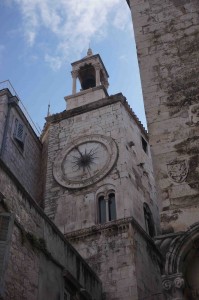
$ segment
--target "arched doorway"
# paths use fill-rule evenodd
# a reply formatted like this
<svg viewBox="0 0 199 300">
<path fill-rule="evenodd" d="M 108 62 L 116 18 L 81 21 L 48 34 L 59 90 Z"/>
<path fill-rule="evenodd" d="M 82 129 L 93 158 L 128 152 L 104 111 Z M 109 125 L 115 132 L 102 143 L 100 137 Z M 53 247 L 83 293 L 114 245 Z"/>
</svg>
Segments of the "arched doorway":
<svg viewBox="0 0 199 300">
<path fill-rule="evenodd" d="M 185 287 L 184 294 L 186 300 L 192 300 L 199 299 L 199 249 L 197 248 L 192 248 L 187 255 L 186 259 L 184 263 L 184 269 Z"/>
<path fill-rule="evenodd" d="M 167 295 L 167 299 L 190 300 L 199 300 L 199 222 L 190 227 L 188 231 L 183 234 L 178 236 L 171 244 L 166 256 L 165 271 L 163 278 L 163 288 L 165 284 L 165 290 Z"/>
</svg>

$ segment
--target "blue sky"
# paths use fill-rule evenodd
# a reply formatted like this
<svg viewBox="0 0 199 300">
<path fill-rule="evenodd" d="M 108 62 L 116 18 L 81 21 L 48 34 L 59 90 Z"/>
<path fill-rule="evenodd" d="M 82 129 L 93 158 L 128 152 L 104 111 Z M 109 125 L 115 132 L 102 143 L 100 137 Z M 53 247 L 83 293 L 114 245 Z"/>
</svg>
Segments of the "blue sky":
<svg viewBox="0 0 199 300">
<path fill-rule="evenodd" d="M 51 105 L 50 110 L 52 114 L 65 110 L 64 96 L 70 95 L 72 90 L 71 63 L 84 57 L 90 44 L 94 54 L 99 53 L 109 74 L 109 95 L 122 92 L 142 123 L 146 126 L 137 60 L 130 11 L 125 0 L 0 0 L 0 18 L 1 22 L 0 31 L 0 81 L 9 79 L 36 125 L 42 129 L 49 101 Z"/>
</svg>

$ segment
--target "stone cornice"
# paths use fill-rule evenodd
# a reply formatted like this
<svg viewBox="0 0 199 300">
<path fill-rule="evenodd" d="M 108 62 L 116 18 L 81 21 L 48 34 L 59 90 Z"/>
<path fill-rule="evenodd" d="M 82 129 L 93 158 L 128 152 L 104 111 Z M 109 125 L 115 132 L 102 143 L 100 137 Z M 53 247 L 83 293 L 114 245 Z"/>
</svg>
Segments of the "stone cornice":
<svg viewBox="0 0 199 300">
<path fill-rule="evenodd" d="M 63 110 L 65 111 L 50 116 L 46 118 L 46 121 L 50 123 L 54 123 L 59 122 L 64 119 L 70 118 L 77 115 L 101 108 L 102 107 L 110 105 L 119 102 L 121 102 L 124 106 L 137 125 L 140 129 L 142 133 L 148 141 L 148 136 L 147 132 L 142 124 L 139 120 L 138 118 L 131 108 L 126 99 L 123 95 L 122 93 L 117 93 L 119 94 L 112 95 L 108 97 L 104 98 L 101 99 L 91 103 L 80 106 L 81 107 L 74 108 L 70 110 Z"/>
<path fill-rule="evenodd" d="M 126 218 L 112 221 L 104 224 L 100 224 L 94 225 L 88 228 L 86 228 L 71 232 L 65 234 L 66 238 L 72 240 L 70 239 L 75 239 L 84 238 L 85 236 L 92 235 L 98 233 L 100 233 L 107 230 L 113 231 L 114 230 L 118 230 L 122 225 L 122 229 L 123 228 L 131 223 L 132 219 L 132 217 L 128 217 L 130 218 Z"/>
<path fill-rule="evenodd" d="M 128 103 L 126 98 L 124 96 L 124 103 L 123 103 L 125 107 L 129 113 L 130 115 L 138 126 L 145 137 L 148 139 L 148 134 L 145 128 L 137 116 L 132 109 Z"/>
<path fill-rule="evenodd" d="M 109 97 L 107 90 L 103 85 L 99 85 L 101 86 L 97 86 L 86 90 L 83 90 L 77 93 L 67 96 L 64 97 L 65 100 L 76 98 L 79 96 L 80 96 L 90 93 L 88 92 L 92 92 L 94 91 L 101 90 L 101 88 L 104 92 L 107 98 Z"/>
<path fill-rule="evenodd" d="M 123 98 L 122 94 L 116 94 L 116 95 L 104 98 L 91 103 L 80 106 L 81 107 L 74 108 L 70 110 L 66 110 L 60 113 L 55 114 L 46 118 L 46 121 L 51 123 L 55 123 L 60 121 L 64 119 L 70 118 L 77 115 L 88 112 L 94 110 L 95 110 L 104 106 L 110 105 L 119 101 L 122 96 Z"/>
<path fill-rule="evenodd" d="M 82 62 L 93 59 L 94 58 L 99 58 L 99 60 L 103 67 L 106 73 L 106 76 L 109 77 L 109 75 L 101 58 L 99 54 L 97 54 L 90 56 L 86 56 L 80 60 L 76 61 L 70 64 L 73 66 L 80 64 Z"/>
<path fill-rule="evenodd" d="M 10 98 L 13 97 L 13 96 L 8 88 L 3 88 L 5 89 L 1 89 L 0 92 L 0 96 L 7 95 L 9 99 Z M 18 100 L 19 102 L 19 99 Z"/>
<path fill-rule="evenodd" d="M 152 239 L 133 217 L 127 217 L 129 218 L 125 218 L 111 221 L 104 224 L 100 224 L 94 225 L 88 228 L 86 228 L 64 234 L 66 238 L 70 241 L 80 239 L 82 239 L 87 236 L 92 235 L 100 234 L 103 232 L 110 232 L 110 233 L 114 231 L 126 231 L 128 228 L 129 224 L 131 224 L 135 226 L 135 227 L 146 241 L 153 247 L 153 249 L 159 257 L 162 260 L 162 256 L 159 250 L 156 246 L 153 239 Z"/>
</svg>

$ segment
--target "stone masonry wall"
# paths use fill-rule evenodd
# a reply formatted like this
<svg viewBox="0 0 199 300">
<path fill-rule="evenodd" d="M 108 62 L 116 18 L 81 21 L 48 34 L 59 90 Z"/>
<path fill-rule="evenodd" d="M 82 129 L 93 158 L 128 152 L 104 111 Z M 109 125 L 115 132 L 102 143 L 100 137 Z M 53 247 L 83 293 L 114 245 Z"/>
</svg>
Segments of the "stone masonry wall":
<svg viewBox="0 0 199 300">
<path fill-rule="evenodd" d="M 4 196 L 3 204 L 7 211 L 14 213 L 15 217 L 15 221 L 10 248 L 8 267 L 5 274 L 6 294 L 6 299 L 21 300 L 25 299 L 36 300 L 50 299 L 55 300 L 59 299 L 62 300 L 64 288 L 63 270 L 66 269 L 78 286 L 86 290 L 97 300 L 101 300 L 101 284 L 98 278 L 78 253 L 64 238 L 61 233 L 51 221 L 47 217 L 39 207 L 19 186 L 16 179 L 9 173 L 5 165 L 1 161 L 0 176 L 0 184 L 1 192 Z"/>
<path fill-rule="evenodd" d="M 0 145 L 2 145 L 3 136 L 5 125 L 8 108 L 8 104 L 7 106 L 8 101 L 8 97 L 5 92 L 4 90 L 0 92 Z"/>
<path fill-rule="evenodd" d="M 9 259 L 5 277 L 5 300 L 37 300 L 38 298 L 39 271 L 39 253 L 35 252 L 33 248 L 31 247 L 30 243 L 23 244 L 21 231 L 15 226 L 14 226 L 10 248 Z"/>
<path fill-rule="evenodd" d="M 135 238 L 134 247 L 135 254 L 136 276 L 137 281 L 138 285 L 138 300 L 161 300 L 165 299 L 163 295 L 162 286 L 161 274 L 162 270 L 163 259 L 158 255 L 153 246 L 153 243 L 150 242 L 134 228 L 133 230 Z"/>
<path fill-rule="evenodd" d="M 184 230 L 193 223 L 198 221 L 199 205 L 199 189 L 198 182 L 199 174 L 198 170 L 199 152 L 199 132 L 198 128 L 199 120 L 199 95 L 198 80 L 199 44 L 199 6 L 197 0 L 130 0 L 129 2 L 132 13 L 143 91 L 146 115 L 148 124 L 150 144 L 151 146 L 157 184 L 159 192 L 158 196 L 162 204 L 162 228 L 167 232 Z"/>
<path fill-rule="evenodd" d="M 41 200 L 41 189 L 40 176 L 41 154 L 42 146 L 40 141 L 31 127 L 28 121 L 21 110 L 18 104 L 18 98 L 13 96 L 8 89 L 0 90 L 0 120 L 1 124 L 0 129 L 0 158 L 5 162 L 7 166 L 15 175 L 23 186 L 33 198 L 37 201 Z M 22 124 L 23 128 L 24 143 L 19 144 L 17 139 L 15 138 L 14 134 L 16 127 L 16 120 Z"/>
<path fill-rule="evenodd" d="M 41 143 L 39 139 L 30 127 L 26 119 L 22 117 L 18 110 L 14 107 L 12 107 L 10 112 L 8 128 L 6 134 L 6 142 L 3 151 L 2 158 L 6 164 L 19 180 L 24 187 L 36 201 L 39 201 L 41 196 L 40 174 L 41 168 L 41 155 L 42 147 Z M 26 134 L 24 144 L 24 149 L 22 150 L 17 143 L 13 136 L 15 120 L 17 117 L 24 125 Z"/>
<path fill-rule="evenodd" d="M 150 156 L 150 150 L 146 154 L 142 148 L 141 139 L 142 135 L 147 140 L 146 133 L 141 131 L 128 111 L 128 106 L 121 95 L 117 95 L 106 99 L 102 99 L 95 103 L 93 111 L 89 105 L 84 113 L 74 114 L 79 108 L 67 112 L 69 117 L 62 117 L 57 121 L 58 116 L 50 117 L 51 123 L 49 129 L 49 142 L 48 161 L 46 187 L 45 210 L 48 215 L 54 219 L 56 224 L 64 233 L 92 226 L 98 223 L 97 202 L 97 195 L 105 189 L 111 189 L 115 190 L 117 219 L 132 216 L 145 228 L 143 208 L 143 203 L 147 202 L 153 213 L 156 224 L 158 223 L 158 214 Z M 73 140 L 83 136 L 92 134 L 99 134 L 113 138 L 116 142 L 118 146 L 119 155 L 117 163 L 111 172 L 101 180 L 87 188 L 70 190 L 60 185 L 53 177 L 53 164 L 57 155 L 61 151 Z"/>
<path fill-rule="evenodd" d="M 93 102 L 106 97 L 107 95 L 107 93 L 104 87 L 100 86 L 99 87 L 91 88 L 88 90 L 84 90 L 73 95 L 72 95 L 65 97 L 66 102 L 66 106 L 67 110 L 68 110 Z"/>
<path fill-rule="evenodd" d="M 104 299 L 109 300 L 133 300 L 141 300 L 145 299 L 156 300 L 162 300 L 162 297 L 160 269 L 158 261 L 160 258 L 154 250 L 153 243 L 148 241 L 147 238 L 141 235 L 139 230 L 127 220 L 123 219 L 118 222 L 111 222 L 111 224 L 107 224 L 100 227 L 93 228 L 93 232 L 79 231 L 81 232 L 72 233 L 67 235 L 73 245 L 100 277 L 104 294 Z"/>
<path fill-rule="evenodd" d="M 44 125 L 45 129 L 45 133 L 42 134 L 42 155 L 41 170 L 40 179 L 42 188 L 41 189 L 42 192 L 40 201 L 40 205 L 43 209 L 44 207 L 45 192 L 46 188 L 46 174 L 47 170 L 48 152 L 49 149 L 48 144 L 48 136 L 49 138 L 48 131 L 48 125 L 46 124 Z"/>
</svg>

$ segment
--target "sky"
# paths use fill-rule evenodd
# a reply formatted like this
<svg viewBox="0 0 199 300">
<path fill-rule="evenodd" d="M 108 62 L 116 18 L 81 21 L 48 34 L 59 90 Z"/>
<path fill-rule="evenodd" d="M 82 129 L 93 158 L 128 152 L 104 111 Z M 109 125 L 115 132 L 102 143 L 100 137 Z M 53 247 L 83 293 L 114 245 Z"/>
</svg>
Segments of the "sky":
<svg viewBox="0 0 199 300">
<path fill-rule="evenodd" d="M 90 45 L 94 54 L 99 53 L 109 74 L 109 96 L 121 91 L 142 123 L 146 126 L 139 72 L 130 10 L 125 0 L 0 0 L 0 81 L 9 80 L 38 128 L 42 129 L 47 115 L 48 104 L 50 103 L 50 114 L 61 112 L 67 108 L 64 98 L 72 93 L 71 63 L 85 56 Z"/>
</svg>

